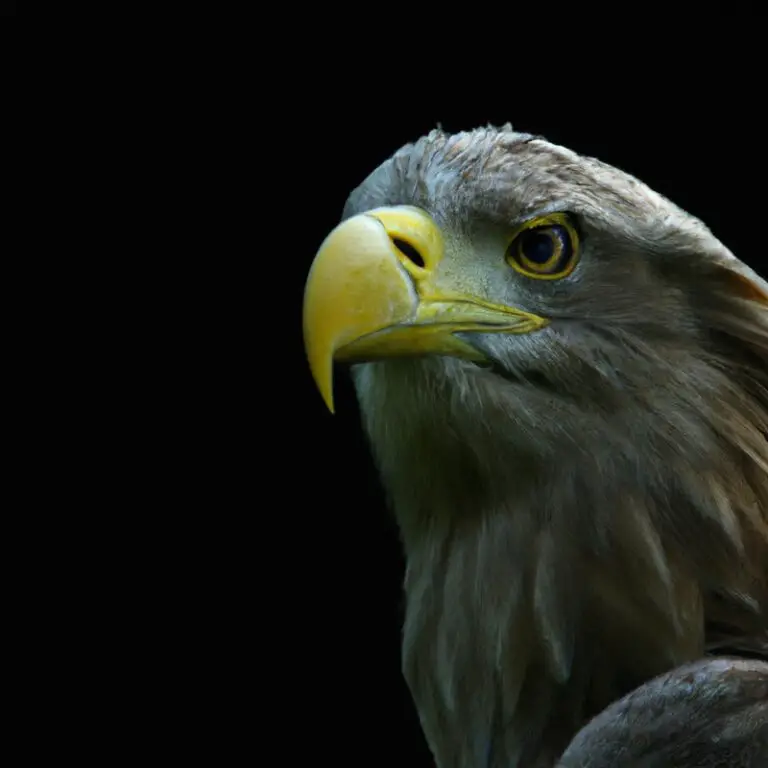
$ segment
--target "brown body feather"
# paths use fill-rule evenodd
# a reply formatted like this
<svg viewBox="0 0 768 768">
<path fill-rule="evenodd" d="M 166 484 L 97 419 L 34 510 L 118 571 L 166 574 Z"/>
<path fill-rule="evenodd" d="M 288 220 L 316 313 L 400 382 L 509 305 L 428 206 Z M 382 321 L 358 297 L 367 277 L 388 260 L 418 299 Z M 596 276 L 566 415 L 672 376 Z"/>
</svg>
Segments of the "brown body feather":
<svg viewBox="0 0 768 768">
<path fill-rule="evenodd" d="M 450 138 L 438 132 L 401 151 L 351 195 L 346 215 L 391 202 L 420 205 L 444 227 L 452 275 L 480 262 L 491 301 L 509 302 L 554 319 L 548 328 L 528 336 L 475 335 L 471 340 L 497 362 L 492 370 L 448 357 L 357 365 L 354 375 L 366 427 L 402 533 L 407 561 L 403 665 L 429 743 L 440 766 L 551 766 L 583 723 L 618 698 L 654 676 L 707 654 L 727 651 L 768 657 L 768 322 L 764 283 L 726 250 L 702 224 L 624 173 L 539 139 L 491 129 Z M 583 269 L 567 288 L 511 283 L 486 256 L 497 234 L 528 214 L 555 205 L 578 216 L 584 229 Z"/>
</svg>

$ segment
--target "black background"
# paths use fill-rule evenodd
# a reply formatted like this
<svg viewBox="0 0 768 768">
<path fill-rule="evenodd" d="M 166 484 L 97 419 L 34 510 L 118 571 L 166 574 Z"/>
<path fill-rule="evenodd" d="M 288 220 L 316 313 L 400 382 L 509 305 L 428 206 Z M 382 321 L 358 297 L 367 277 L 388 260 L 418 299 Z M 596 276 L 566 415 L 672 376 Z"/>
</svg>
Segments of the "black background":
<svg viewBox="0 0 768 768">
<path fill-rule="evenodd" d="M 632 89 L 605 99 L 598 90 L 586 92 L 559 87 L 539 89 L 532 96 L 513 92 L 473 98 L 473 104 L 440 103 L 385 89 L 336 89 L 319 114 L 306 123 L 300 117 L 290 127 L 291 157 L 281 205 L 302 204 L 289 219 L 291 249 L 284 253 L 290 313 L 284 320 L 292 335 L 280 363 L 279 387 L 289 398 L 281 437 L 290 466 L 284 496 L 296 511 L 285 511 L 294 542 L 296 586 L 282 595 L 301 638 L 293 647 L 292 675 L 301 685 L 302 711 L 313 718 L 313 748 L 344 765 L 374 758 L 414 767 L 431 765 L 399 667 L 399 635 L 402 616 L 401 584 L 403 564 L 397 537 L 361 429 L 351 384 L 343 370 L 336 371 L 336 416 L 327 413 L 304 362 L 301 340 L 301 303 L 304 281 L 315 250 L 338 220 L 348 192 L 396 149 L 440 124 L 448 132 L 510 121 L 517 130 L 534 133 L 627 170 L 702 220 L 740 258 L 760 271 L 765 258 L 766 220 L 760 106 L 750 97 L 750 79 L 741 73 L 739 89 L 687 77 L 633 81 Z M 287 712 L 295 705 L 295 688 L 285 691 Z"/>
</svg>

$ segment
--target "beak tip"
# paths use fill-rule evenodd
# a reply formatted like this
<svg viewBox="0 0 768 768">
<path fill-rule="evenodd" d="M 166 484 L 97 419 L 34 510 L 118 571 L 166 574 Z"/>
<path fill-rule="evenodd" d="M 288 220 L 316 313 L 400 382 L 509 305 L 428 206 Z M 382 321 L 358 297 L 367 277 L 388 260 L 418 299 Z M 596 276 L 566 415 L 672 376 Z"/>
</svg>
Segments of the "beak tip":
<svg viewBox="0 0 768 768">
<path fill-rule="evenodd" d="M 314 382 L 321 396 L 323 401 L 331 414 L 335 414 L 335 410 L 333 392 L 333 361 L 332 354 L 319 356 L 309 356 L 310 368 Z"/>
</svg>

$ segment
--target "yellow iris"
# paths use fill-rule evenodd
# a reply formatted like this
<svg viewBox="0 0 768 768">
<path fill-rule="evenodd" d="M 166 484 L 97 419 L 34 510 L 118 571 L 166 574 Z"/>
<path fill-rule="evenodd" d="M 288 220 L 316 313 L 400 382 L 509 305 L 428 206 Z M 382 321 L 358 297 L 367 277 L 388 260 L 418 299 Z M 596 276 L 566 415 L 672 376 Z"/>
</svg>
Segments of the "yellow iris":
<svg viewBox="0 0 768 768">
<path fill-rule="evenodd" d="M 507 261 L 516 271 L 530 278 L 551 280 L 564 278 L 572 272 L 578 260 L 579 248 L 579 237 L 577 231 L 566 214 L 558 213 L 531 220 L 518 228 L 507 251 Z"/>
</svg>

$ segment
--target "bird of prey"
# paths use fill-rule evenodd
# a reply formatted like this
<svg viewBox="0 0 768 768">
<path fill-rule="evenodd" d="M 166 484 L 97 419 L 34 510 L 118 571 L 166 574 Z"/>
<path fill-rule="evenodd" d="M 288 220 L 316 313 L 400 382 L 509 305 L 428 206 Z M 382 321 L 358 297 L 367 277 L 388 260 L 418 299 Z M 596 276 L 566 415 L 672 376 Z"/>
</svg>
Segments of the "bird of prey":
<svg viewBox="0 0 768 768">
<path fill-rule="evenodd" d="M 331 411 L 333 362 L 350 364 L 365 430 L 401 533 L 406 560 L 402 668 L 438 768 L 768 765 L 768 286 L 699 221 L 625 172 L 507 125 L 448 135 L 439 129 L 400 149 L 350 194 L 340 223 L 319 247 L 306 281 L 304 308 L 305 347 L 312 375 Z"/>
</svg>

